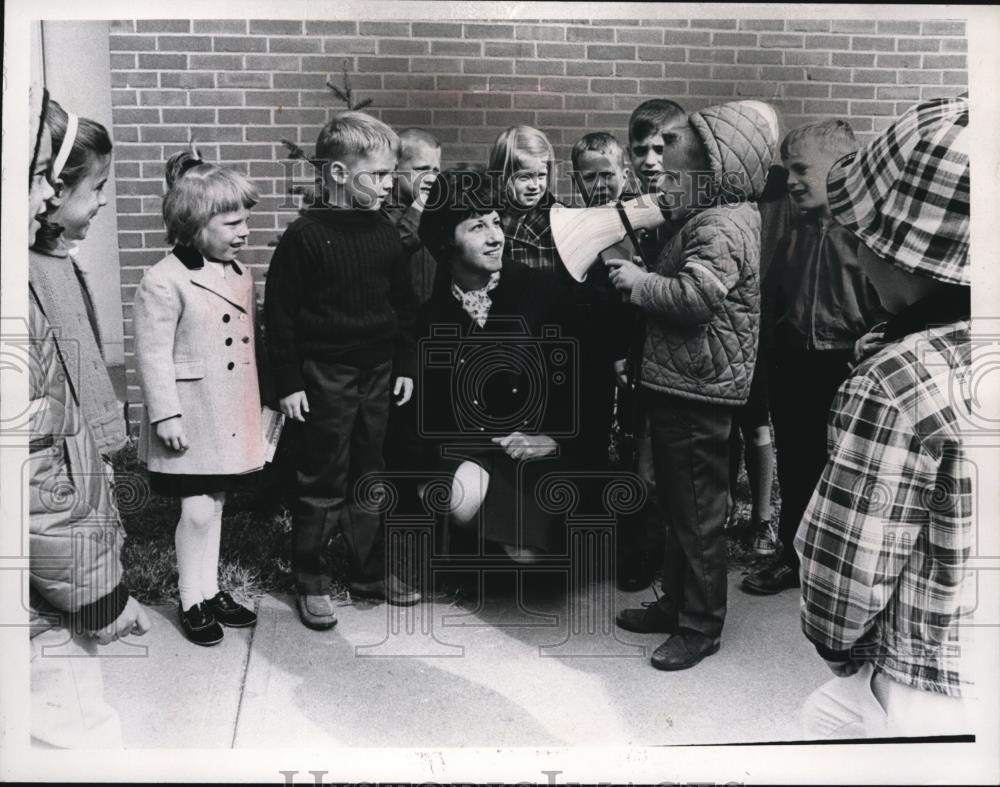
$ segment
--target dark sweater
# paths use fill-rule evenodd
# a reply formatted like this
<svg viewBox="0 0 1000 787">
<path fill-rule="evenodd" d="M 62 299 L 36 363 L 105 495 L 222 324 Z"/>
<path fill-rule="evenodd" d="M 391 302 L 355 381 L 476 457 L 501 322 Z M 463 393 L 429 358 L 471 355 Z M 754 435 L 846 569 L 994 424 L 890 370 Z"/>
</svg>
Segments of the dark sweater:
<svg viewBox="0 0 1000 787">
<path fill-rule="evenodd" d="M 303 361 L 312 360 L 347 363 L 362 368 L 370 368 L 393 359 L 397 375 L 413 377 L 417 368 L 413 334 L 416 306 L 405 253 L 395 227 L 382 212 L 319 208 L 308 211 L 286 229 L 273 255 L 266 278 L 264 318 L 267 349 L 278 397 L 305 389 L 301 373 Z"/>
</svg>

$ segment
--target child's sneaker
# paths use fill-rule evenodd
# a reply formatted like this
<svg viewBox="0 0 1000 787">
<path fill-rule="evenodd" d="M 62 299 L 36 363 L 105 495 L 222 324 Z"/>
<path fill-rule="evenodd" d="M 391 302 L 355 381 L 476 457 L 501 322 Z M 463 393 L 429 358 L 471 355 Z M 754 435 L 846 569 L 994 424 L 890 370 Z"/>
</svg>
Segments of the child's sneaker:
<svg viewBox="0 0 1000 787">
<path fill-rule="evenodd" d="M 754 534 L 753 550 L 755 554 L 762 556 L 771 556 L 777 554 L 779 543 L 776 525 L 770 520 L 757 521 L 754 530 Z"/>
</svg>

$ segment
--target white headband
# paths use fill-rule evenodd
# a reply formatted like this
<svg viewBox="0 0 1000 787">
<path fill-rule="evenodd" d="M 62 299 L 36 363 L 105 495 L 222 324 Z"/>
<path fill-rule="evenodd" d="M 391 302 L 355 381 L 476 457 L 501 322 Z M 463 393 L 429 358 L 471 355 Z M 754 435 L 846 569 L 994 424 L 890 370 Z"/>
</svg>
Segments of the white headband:
<svg viewBox="0 0 1000 787">
<path fill-rule="evenodd" d="M 52 166 L 51 180 L 55 181 L 59 176 L 65 165 L 72 150 L 76 138 L 78 127 L 78 116 L 72 113 L 67 113 L 67 124 L 66 131 L 57 156 Z"/>
</svg>

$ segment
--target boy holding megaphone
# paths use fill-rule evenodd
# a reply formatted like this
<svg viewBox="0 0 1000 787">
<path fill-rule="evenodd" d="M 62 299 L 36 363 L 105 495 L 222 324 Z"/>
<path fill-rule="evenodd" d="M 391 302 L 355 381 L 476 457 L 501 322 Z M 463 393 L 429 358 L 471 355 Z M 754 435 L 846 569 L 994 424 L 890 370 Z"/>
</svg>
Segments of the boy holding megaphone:
<svg viewBox="0 0 1000 787">
<path fill-rule="evenodd" d="M 628 260 L 609 260 L 611 283 L 645 314 L 647 324 L 641 371 L 641 393 L 650 425 L 657 490 L 665 518 L 667 543 L 662 595 L 654 606 L 622 611 L 616 623 L 627 630 L 672 634 L 653 654 L 652 665 L 661 670 L 687 669 L 719 650 L 726 609 L 727 582 L 725 526 L 729 468 L 729 438 L 733 412 L 748 399 L 756 354 L 760 314 L 759 293 L 760 217 L 754 202 L 763 189 L 779 136 L 775 110 L 762 102 L 742 101 L 706 108 L 663 133 L 663 178 L 658 197 L 663 214 L 677 230 L 649 272 Z"/>
</svg>

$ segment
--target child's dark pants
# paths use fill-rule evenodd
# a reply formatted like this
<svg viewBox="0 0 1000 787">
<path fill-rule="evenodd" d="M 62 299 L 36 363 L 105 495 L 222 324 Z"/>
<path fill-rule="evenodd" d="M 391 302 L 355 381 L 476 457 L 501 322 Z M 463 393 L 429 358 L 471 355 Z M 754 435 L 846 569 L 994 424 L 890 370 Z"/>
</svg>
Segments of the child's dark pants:
<svg viewBox="0 0 1000 787">
<path fill-rule="evenodd" d="M 651 436 L 658 499 L 665 519 L 666 533 L 663 585 L 664 594 L 679 607 L 679 627 L 697 631 L 714 638 L 720 636 L 725 618 L 727 595 L 727 571 L 725 525 L 729 479 L 729 440 L 734 407 L 692 401 L 644 389 Z"/>
<path fill-rule="evenodd" d="M 325 594 L 331 590 L 331 568 L 327 555 L 328 544 L 338 524 L 351 550 L 351 580 L 366 581 L 382 578 L 385 572 L 380 514 L 359 505 L 353 495 L 355 484 L 363 475 L 383 470 L 383 446 L 390 405 L 391 362 L 369 369 L 361 369 L 348 364 L 307 361 L 302 366 L 309 409 L 305 423 L 289 422 L 295 433 L 295 473 L 292 504 L 293 546 L 292 566 L 298 590 L 306 594 Z"/>
<path fill-rule="evenodd" d="M 829 411 L 838 388 L 849 375 L 850 350 L 798 351 L 777 350 L 769 379 L 772 416 L 777 452 L 777 473 L 780 487 L 781 505 L 779 524 L 779 537 L 783 545 L 781 560 L 798 571 L 799 561 L 794 549 L 794 538 L 809 501 L 827 463 L 827 424 Z"/>
</svg>

